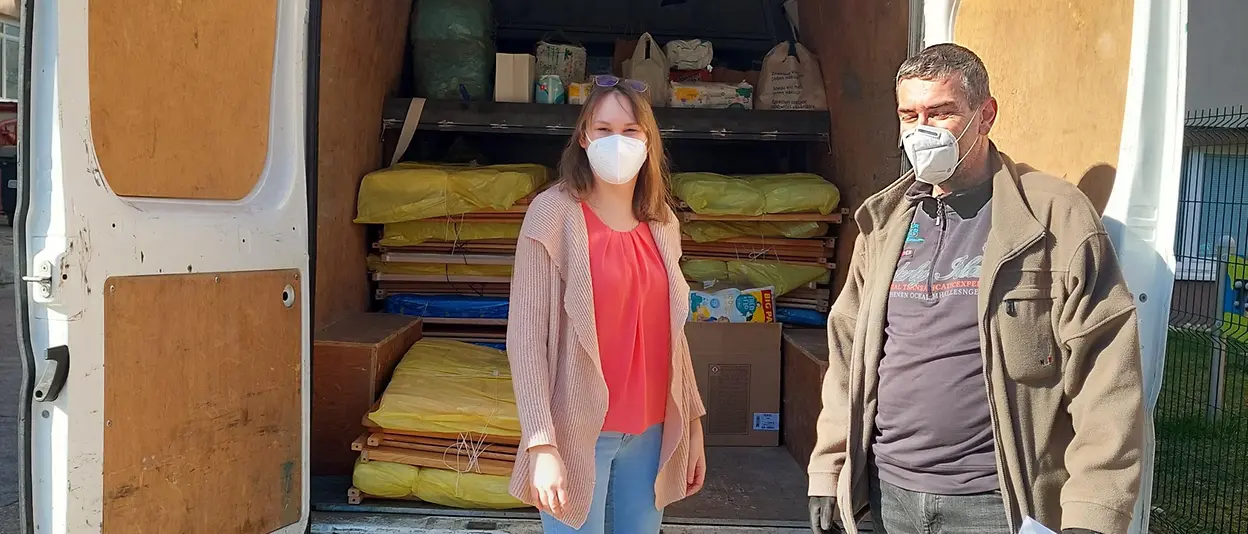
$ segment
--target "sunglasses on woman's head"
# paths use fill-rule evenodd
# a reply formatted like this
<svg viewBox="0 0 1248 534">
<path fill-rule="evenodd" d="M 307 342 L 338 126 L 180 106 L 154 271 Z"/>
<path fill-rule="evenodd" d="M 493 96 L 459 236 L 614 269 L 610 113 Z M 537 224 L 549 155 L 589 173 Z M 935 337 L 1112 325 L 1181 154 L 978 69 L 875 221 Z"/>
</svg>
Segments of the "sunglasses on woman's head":
<svg viewBox="0 0 1248 534">
<path fill-rule="evenodd" d="M 592 78 L 595 86 L 605 88 L 610 88 L 621 84 L 637 92 L 644 92 L 648 90 L 648 86 L 644 81 L 622 78 L 611 75 L 596 75 Z"/>
</svg>

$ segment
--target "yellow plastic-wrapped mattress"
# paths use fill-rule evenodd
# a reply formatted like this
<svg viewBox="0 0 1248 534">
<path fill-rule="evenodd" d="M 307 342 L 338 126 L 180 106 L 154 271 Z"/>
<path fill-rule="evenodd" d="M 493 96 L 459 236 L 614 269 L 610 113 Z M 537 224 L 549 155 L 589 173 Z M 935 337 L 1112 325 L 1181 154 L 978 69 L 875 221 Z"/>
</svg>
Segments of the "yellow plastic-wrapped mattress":
<svg viewBox="0 0 1248 534">
<path fill-rule="evenodd" d="M 353 474 L 353 485 L 362 492 L 371 496 L 395 499 L 415 498 L 429 503 L 458 508 L 489 509 L 503 509 L 520 508 L 526 506 L 508 494 L 509 477 L 468 473 L 458 473 L 448 470 L 425 468 L 386 462 L 357 462 Z"/>
<path fill-rule="evenodd" d="M 472 344 L 426 337 L 414 344 L 398 365 L 377 409 L 368 415 L 369 419 L 382 428 L 412 432 L 451 433 L 474 433 L 518 438 L 520 427 L 506 354 L 502 351 Z"/>
<path fill-rule="evenodd" d="M 678 173 L 672 176 L 672 191 L 675 196 L 686 203 L 694 213 L 705 215 L 736 215 L 755 216 L 767 214 L 796 213 L 819 213 L 825 215 L 832 213 L 839 205 L 840 193 L 838 188 L 818 175 L 803 173 L 729 176 L 712 173 Z"/>
<path fill-rule="evenodd" d="M 454 222 L 443 219 L 441 220 L 424 220 L 385 224 L 383 228 L 383 236 L 378 245 L 389 247 L 398 247 L 418 245 L 431 241 L 450 242 L 468 242 L 486 239 L 518 239 L 521 223 Z"/>
<path fill-rule="evenodd" d="M 698 259 L 681 262 L 682 272 L 687 280 L 712 284 L 723 283 L 744 287 L 774 287 L 776 296 L 781 296 L 801 286 L 812 282 L 827 283 L 830 279 L 830 271 L 821 267 L 761 261 L 715 260 Z"/>
<path fill-rule="evenodd" d="M 387 224 L 482 211 L 507 209 L 548 182 L 551 174 L 550 169 L 538 164 L 522 164 L 479 166 L 444 164 L 437 165 L 405 162 L 386 169 L 373 172 L 364 177 L 359 190 L 356 223 L 363 224 Z"/>
<path fill-rule="evenodd" d="M 705 243 L 739 237 L 780 237 L 798 239 L 822 237 L 827 235 L 829 228 L 825 222 L 731 222 L 707 221 L 693 221 L 681 224 L 681 231 L 698 243 Z"/>
</svg>

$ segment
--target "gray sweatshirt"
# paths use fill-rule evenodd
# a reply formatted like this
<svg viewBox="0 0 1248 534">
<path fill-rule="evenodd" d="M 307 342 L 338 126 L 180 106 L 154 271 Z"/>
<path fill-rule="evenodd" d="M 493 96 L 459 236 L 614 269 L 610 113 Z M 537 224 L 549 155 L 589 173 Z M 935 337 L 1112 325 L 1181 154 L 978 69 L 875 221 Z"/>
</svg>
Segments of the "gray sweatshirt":
<svg viewBox="0 0 1248 534">
<path fill-rule="evenodd" d="M 950 495 L 960 495 L 989 492 L 998 488 L 990 412 L 980 348 L 977 307 L 981 263 L 991 220 L 991 180 L 980 186 L 934 199 L 931 186 L 917 182 L 907 193 L 907 200 L 918 205 L 890 287 L 883 359 L 880 364 L 876 433 L 873 451 L 881 480 L 912 491 Z"/>
</svg>

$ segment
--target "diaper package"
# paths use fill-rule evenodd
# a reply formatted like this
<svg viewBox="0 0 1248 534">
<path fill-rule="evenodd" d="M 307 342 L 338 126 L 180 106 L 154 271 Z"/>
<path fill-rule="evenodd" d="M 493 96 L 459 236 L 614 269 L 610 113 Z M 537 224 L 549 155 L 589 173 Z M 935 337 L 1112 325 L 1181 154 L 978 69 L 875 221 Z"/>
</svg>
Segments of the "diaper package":
<svg viewBox="0 0 1248 534">
<path fill-rule="evenodd" d="M 775 321 L 774 288 L 770 287 L 743 289 L 730 288 L 712 292 L 691 290 L 690 295 L 690 322 L 771 323 Z"/>
</svg>

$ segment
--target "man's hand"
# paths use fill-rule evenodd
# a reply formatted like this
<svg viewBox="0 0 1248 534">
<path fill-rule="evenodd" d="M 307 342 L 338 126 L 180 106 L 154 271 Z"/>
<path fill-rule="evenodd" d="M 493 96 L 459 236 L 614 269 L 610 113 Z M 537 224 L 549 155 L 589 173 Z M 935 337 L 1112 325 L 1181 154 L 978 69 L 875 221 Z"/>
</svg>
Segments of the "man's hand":
<svg viewBox="0 0 1248 534">
<path fill-rule="evenodd" d="M 550 446 L 540 446 L 531 448 L 528 452 L 532 457 L 530 477 L 532 500 L 539 509 L 559 518 L 563 514 L 567 499 L 565 488 L 565 467 L 557 448 Z"/>
<path fill-rule="evenodd" d="M 809 508 L 811 524 L 811 529 L 813 534 L 839 534 L 843 532 L 833 521 L 835 514 L 836 507 L 834 498 L 830 497 L 811 497 L 809 503 Z"/>
</svg>

